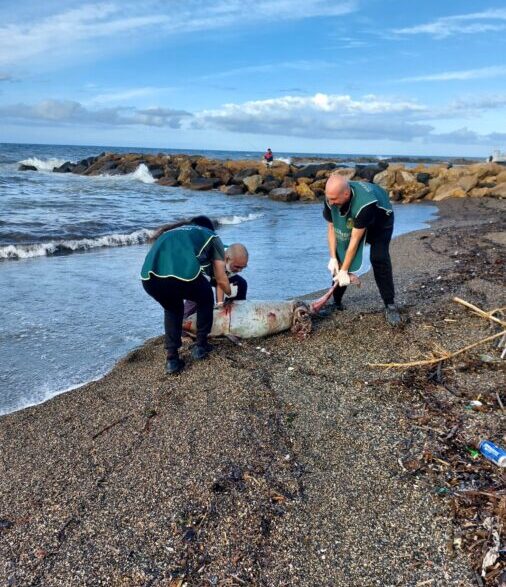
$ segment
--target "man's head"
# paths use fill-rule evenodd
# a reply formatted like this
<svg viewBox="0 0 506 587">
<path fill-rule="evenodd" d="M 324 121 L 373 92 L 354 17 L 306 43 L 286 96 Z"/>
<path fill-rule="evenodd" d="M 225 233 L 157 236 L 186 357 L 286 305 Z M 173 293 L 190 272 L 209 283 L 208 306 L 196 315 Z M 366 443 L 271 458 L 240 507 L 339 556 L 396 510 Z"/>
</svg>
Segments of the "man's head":
<svg viewBox="0 0 506 587">
<path fill-rule="evenodd" d="M 325 193 L 326 199 L 329 205 L 334 205 L 341 206 L 347 202 L 348 202 L 351 196 L 351 189 L 348 181 L 345 177 L 335 174 L 337 175 L 332 175 L 328 178 L 325 189 Z"/>
<path fill-rule="evenodd" d="M 247 267 L 249 255 L 247 250 L 245 246 L 239 243 L 234 243 L 227 248 L 225 254 L 225 261 L 227 270 L 233 273 L 237 273 L 241 271 Z"/>
</svg>

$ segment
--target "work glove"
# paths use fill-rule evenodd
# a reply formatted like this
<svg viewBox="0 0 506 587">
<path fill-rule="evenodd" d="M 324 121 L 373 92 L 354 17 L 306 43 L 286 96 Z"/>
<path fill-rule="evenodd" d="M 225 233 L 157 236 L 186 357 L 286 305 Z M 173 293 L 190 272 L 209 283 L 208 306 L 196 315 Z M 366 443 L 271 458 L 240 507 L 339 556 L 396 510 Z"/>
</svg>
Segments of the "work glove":
<svg viewBox="0 0 506 587">
<path fill-rule="evenodd" d="M 339 270 L 339 264 L 336 258 L 330 258 L 329 261 L 328 266 L 327 266 L 330 273 L 333 278 L 336 276 Z"/>
<path fill-rule="evenodd" d="M 337 274 L 337 276 L 336 280 L 338 283 L 339 287 L 344 287 L 350 285 L 350 276 L 348 272 L 348 271 L 343 270 L 339 270 Z"/>
<path fill-rule="evenodd" d="M 230 290 L 231 290 L 230 294 L 227 295 L 227 294 L 224 295 L 224 299 L 227 299 L 234 298 L 237 296 L 238 292 L 238 285 L 236 284 L 230 284 Z"/>
</svg>

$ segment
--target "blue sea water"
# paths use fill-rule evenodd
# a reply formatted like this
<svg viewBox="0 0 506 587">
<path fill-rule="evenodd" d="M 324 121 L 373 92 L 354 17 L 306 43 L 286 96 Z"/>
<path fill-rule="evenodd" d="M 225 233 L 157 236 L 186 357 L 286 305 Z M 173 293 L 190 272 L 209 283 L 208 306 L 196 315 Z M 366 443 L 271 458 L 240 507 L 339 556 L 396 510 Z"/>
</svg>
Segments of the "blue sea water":
<svg viewBox="0 0 506 587">
<path fill-rule="evenodd" d="M 139 271 L 148 248 L 144 241 L 151 230 L 159 225 L 198 214 L 206 214 L 220 222 L 219 233 L 225 243 L 243 242 L 250 250 L 250 264 L 244 274 L 249 283 L 249 297 L 256 299 L 283 299 L 328 286 L 326 232 L 320 205 L 297 202 L 286 204 L 255 196 L 226 196 L 219 192 L 194 192 L 185 189 L 157 186 L 145 168 L 123 177 L 89 177 L 51 173 L 52 167 L 68 160 L 74 161 L 105 151 L 134 151 L 112 147 L 88 147 L 0 144 L 0 305 L 2 316 L 0 323 L 0 415 L 41 402 L 56 394 L 101 376 L 125 353 L 162 332 L 162 310 L 140 287 Z M 407 206 L 396 206 L 396 235 L 422 228 L 438 211 L 427 203 Z M 202 151 L 197 154 L 225 158 L 259 158 L 259 153 L 215 152 Z M 40 171 L 19 172 L 20 161 L 36 165 Z"/>
</svg>

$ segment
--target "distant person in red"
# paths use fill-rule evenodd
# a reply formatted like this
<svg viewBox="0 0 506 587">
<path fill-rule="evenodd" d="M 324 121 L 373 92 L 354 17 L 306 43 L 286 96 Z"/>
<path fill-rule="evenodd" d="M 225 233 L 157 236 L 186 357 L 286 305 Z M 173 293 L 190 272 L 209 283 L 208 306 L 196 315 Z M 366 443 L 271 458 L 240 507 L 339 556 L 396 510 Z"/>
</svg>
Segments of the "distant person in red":
<svg viewBox="0 0 506 587">
<path fill-rule="evenodd" d="M 273 154 L 271 149 L 269 147 L 263 157 L 267 166 L 271 167 L 273 160 Z"/>
</svg>

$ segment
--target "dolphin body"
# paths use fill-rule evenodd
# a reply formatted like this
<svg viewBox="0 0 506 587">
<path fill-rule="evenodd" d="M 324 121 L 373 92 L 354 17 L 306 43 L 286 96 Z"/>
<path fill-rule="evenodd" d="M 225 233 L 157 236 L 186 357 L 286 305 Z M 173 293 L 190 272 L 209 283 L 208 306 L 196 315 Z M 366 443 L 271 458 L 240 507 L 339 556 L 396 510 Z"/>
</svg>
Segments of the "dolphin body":
<svg viewBox="0 0 506 587">
<path fill-rule="evenodd" d="M 210 336 L 214 337 L 223 336 L 234 339 L 242 339 L 257 338 L 275 334 L 291 329 L 294 334 L 300 338 L 305 338 L 311 333 L 311 315 L 317 315 L 330 298 L 337 284 L 331 287 L 323 296 L 318 299 L 308 303 L 299 300 L 261 301 L 235 301 L 216 306 L 214 310 L 213 324 Z M 191 334 L 196 334 L 196 313 L 184 318 L 183 325 L 183 330 Z M 355 275 L 350 275 L 352 283 L 360 286 L 360 281 Z"/>
</svg>

